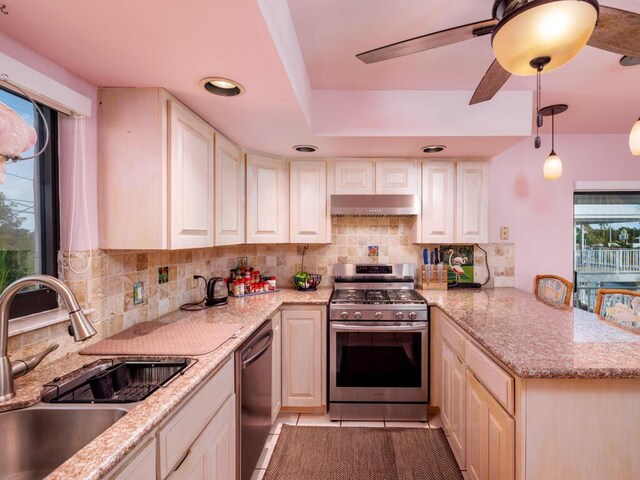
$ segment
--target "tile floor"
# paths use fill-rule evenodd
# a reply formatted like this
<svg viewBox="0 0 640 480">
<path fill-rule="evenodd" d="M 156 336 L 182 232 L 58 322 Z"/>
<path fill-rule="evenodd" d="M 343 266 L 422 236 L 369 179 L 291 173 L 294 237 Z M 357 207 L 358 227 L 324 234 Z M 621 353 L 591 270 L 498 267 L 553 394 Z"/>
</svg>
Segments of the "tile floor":
<svg viewBox="0 0 640 480">
<path fill-rule="evenodd" d="M 375 421 L 338 421 L 332 422 L 327 415 L 302 414 L 292 413 L 281 413 L 275 423 L 266 442 L 256 468 L 250 480 L 262 480 L 274 449 L 283 424 L 294 425 L 316 426 L 353 427 L 391 427 L 424 428 L 437 428 L 442 427 L 442 422 L 438 414 L 429 414 L 429 422 L 407 422 Z M 466 471 L 461 471 L 465 480 L 469 478 Z"/>
</svg>

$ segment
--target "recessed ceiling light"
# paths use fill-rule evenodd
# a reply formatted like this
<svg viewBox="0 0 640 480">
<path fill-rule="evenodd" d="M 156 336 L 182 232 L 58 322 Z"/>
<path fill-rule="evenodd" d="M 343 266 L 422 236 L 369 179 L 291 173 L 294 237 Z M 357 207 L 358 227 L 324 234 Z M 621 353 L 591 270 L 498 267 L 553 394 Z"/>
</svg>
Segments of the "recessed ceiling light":
<svg viewBox="0 0 640 480">
<path fill-rule="evenodd" d="M 244 93 L 244 87 L 240 84 L 232 80 L 220 77 L 209 77 L 201 80 L 200 85 L 210 93 L 222 96 L 237 96 Z"/>
<path fill-rule="evenodd" d="M 318 150 L 318 147 L 311 145 L 296 145 L 292 148 L 295 150 L 302 153 L 312 153 Z"/>
<path fill-rule="evenodd" d="M 621 58 L 619 62 L 621 66 L 628 67 L 633 66 L 640 65 L 640 57 L 635 57 L 626 55 L 622 57 Z"/>
<path fill-rule="evenodd" d="M 423 146 L 422 151 L 425 153 L 437 153 L 442 151 L 447 147 L 443 145 L 429 145 L 424 147 Z"/>
</svg>

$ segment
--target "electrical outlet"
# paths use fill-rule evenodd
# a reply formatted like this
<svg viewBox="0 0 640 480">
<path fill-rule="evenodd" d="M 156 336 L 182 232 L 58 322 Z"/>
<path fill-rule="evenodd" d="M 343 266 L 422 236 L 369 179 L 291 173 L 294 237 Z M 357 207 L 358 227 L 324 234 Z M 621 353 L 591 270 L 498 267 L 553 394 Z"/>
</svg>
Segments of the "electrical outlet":
<svg viewBox="0 0 640 480">
<path fill-rule="evenodd" d="M 509 240 L 509 227 L 507 226 L 502 226 L 500 229 L 500 236 L 501 240 Z"/>
</svg>

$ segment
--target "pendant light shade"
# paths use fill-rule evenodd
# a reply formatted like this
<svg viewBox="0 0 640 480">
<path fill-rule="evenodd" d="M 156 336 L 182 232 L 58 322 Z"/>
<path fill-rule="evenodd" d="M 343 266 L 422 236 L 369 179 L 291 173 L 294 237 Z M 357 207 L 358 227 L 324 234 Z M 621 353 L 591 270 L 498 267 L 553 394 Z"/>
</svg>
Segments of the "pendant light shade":
<svg viewBox="0 0 640 480">
<path fill-rule="evenodd" d="M 629 145 L 632 155 L 636 156 L 640 156 L 640 119 L 639 117 L 633 126 L 630 133 L 629 140 Z"/>
<path fill-rule="evenodd" d="M 539 0 L 530 2 L 505 15 L 494 30 L 492 36 L 492 46 L 496 57 L 501 66 L 510 73 L 518 75 L 534 75 L 537 69 L 529 64 L 533 59 L 550 56 L 550 61 L 545 67 L 545 71 L 551 71 L 565 64 L 580 52 L 590 38 L 598 19 L 599 11 L 598 2 L 594 0 Z"/>
<path fill-rule="evenodd" d="M 553 150 L 552 150 L 549 156 L 545 161 L 543 167 L 543 172 L 545 180 L 556 180 L 560 178 L 562 174 L 562 163 L 560 157 L 559 158 Z"/>
</svg>

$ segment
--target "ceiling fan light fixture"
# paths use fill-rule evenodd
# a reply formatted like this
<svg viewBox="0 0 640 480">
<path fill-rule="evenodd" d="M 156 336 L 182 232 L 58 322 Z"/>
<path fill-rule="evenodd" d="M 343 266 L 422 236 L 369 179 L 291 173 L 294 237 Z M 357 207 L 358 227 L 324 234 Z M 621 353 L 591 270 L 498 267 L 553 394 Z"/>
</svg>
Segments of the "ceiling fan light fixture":
<svg viewBox="0 0 640 480">
<path fill-rule="evenodd" d="M 221 77 L 207 77 L 200 81 L 200 86 L 210 93 L 221 96 L 231 97 L 243 94 L 245 90 L 241 84 L 233 80 Z"/>
<path fill-rule="evenodd" d="M 640 156 L 640 119 L 639 117 L 633 126 L 630 133 L 629 140 L 629 145 L 632 155 L 636 156 Z"/>
<path fill-rule="evenodd" d="M 562 163 L 560 157 L 552 150 L 549 156 L 545 161 L 543 167 L 543 172 L 545 180 L 556 180 L 560 178 L 562 174 Z"/>
<path fill-rule="evenodd" d="M 588 41 L 595 27 L 599 13 L 599 3 L 595 0 L 534 0 L 527 3 L 509 13 L 502 18 L 492 33 L 492 46 L 497 60 L 504 69 L 515 75 L 535 75 L 536 69 L 529 64 L 534 59 L 540 57 L 551 57 L 550 63 L 545 66 L 545 72 L 551 71 L 565 64 L 578 54 Z"/>
</svg>

